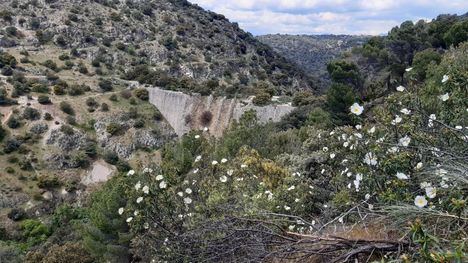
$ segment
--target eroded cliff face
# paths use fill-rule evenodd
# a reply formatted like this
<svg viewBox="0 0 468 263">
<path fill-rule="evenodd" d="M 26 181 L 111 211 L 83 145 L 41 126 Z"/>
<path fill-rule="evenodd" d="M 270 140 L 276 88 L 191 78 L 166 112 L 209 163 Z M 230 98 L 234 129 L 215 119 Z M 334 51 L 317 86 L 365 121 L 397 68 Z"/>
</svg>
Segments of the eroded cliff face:
<svg viewBox="0 0 468 263">
<path fill-rule="evenodd" d="M 211 96 L 189 95 L 179 92 L 169 91 L 154 87 L 148 88 L 150 97 L 149 102 L 156 106 L 178 135 L 180 136 L 194 129 L 204 129 L 201 119 L 202 114 L 207 111 L 212 113 L 212 120 L 207 126 L 211 134 L 217 137 L 221 136 L 225 129 L 229 127 L 230 123 L 234 120 L 238 120 L 246 111 L 252 109 L 256 111 L 259 122 L 264 123 L 270 121 L 276 122 L 295 108 L 287 104 L 280 105 L 256 106 L 249 101 L 244 101 L 236 99 L 218 98 Z"/>
</svg>

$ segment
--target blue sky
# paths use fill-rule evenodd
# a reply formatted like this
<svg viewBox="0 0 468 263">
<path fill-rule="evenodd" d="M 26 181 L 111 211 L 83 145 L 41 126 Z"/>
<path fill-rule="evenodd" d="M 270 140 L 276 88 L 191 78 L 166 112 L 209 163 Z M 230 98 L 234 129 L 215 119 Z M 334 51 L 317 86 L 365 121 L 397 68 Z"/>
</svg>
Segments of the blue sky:
<svg viewBox="0 0 468 263">
<path fill-rule="evenodd" d="M 375 35 L 387 33 L 393 26 L 398 25 L 402 22 L 408 20 L 416 21 L 421 19 L 429 20 L 440 14 L 465 14 L 468 10 L 468 0 L 356 0 L 188 0 L 206 9 L 225 15 L 231 22 L 238 22 L 241 27 L 255 35 L 280 33 L 285 34 L 362 34 Z"/>
</svg>

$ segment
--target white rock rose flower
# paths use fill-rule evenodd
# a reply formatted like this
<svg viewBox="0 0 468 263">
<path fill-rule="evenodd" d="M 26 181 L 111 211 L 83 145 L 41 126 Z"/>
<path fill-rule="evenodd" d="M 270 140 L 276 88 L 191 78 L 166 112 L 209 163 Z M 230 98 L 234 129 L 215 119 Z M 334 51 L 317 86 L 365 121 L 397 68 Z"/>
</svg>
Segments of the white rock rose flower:
<svg viewBox="0 0 468 263">
<path fill-rule="evenodd" d="M 122 208 L 121 206 L 118 210 L 118 214 L 121 215 L 123 214 L 124 210 L 123 206 Z"/>
<path fill-rule="evenodd" d="M 162 181 L 159 185 L 159 186 L 161 189 L 165 189 L 167 187 L 167 183 L 164 181 Z"/>
<path fill-rule="evenodd" d="M 426 196 L 431 199 L 435 198 L 437 193 L 437 192 L 436 188 L 432 187 L 427 187 L 426 189 L 425 187 Z"/>
<path fill-rule="evenodd" d="M 137 203 L 141 203 L 143 201 L 143 197 L 138 197 L 136 201 Z"/>
<path fill-rule="evenodd" d="M 396 177 L 401 180 L 406 180 L 410 178 L 405 174 L 401 172 L 397 172 Z"/>
<path fill-rule="evenodd" d="M 191 204 L 192 203 L 192 199 L 188 197 L 184 198 L 184 203 L 187 204 Z"/>
<path fill-rule="evenodd" d="M 417 207 L 422 208 L 426 206 L 428 202 L 427 201 L 425 197 L 423 196 L 419 196 L 419 195 L 415 198 L 414 202 Z"/>
<path fill-rule="evenodd" d="M 365 108 L 357 103 L 354 103 L 350 108 L 351 113 L 352 113 L 358 116 L 362 114 L 364 109 Z"/>
<path fill-rule="evenodd" d="M 444 102 L 448 100 L 450 98 L 449 93 L 445 93 L 445 94 L 439 96 L 439 100 L 440 99 Z"/>
<path fill-rule="evenodd" d="M 401 92 L 405 91 L 405 87 L 401 85 L 397 87 L 396 90 L 400 92 Z"/>
<path fill-rule="evenodd" d="M 402 146 L 406 147 L 409 146 L 410 142 L 411 142 L 411 138 L 407 136 L 404 137 L 400 139 L 399 140 L 399 145 Z"/>
<path fill-rule="evenodd" d="M 441 83 L 444 83 L 448 81 L 449 80 L 449 76 L 447 75 L 443 75 L 443 77 L 441 81 Z"/>
</svg>

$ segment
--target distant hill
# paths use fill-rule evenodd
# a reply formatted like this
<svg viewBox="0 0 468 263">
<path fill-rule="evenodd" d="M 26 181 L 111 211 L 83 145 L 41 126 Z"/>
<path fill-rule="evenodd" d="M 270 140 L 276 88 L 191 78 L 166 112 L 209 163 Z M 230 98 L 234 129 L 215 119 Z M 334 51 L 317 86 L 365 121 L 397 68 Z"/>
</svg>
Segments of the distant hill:
<svg viewBox="0 0 468 263">
<path fill-rule="evenodd" d="M 290 35 L 276 34 L 274 35 L 265 35 L 256 37 L 258 40 L 272 47 L 277 52 L 291 61 L 295 63 L 307 73 L 323 81 L 322 85 L 330 82 L 326 68 L 327 63 L 334 59 L 339 58 L 343 52 L 351 50 L 352 47 L 363 45 L 371 37 L 367 36 L 335 35 Z"/>
</svg>

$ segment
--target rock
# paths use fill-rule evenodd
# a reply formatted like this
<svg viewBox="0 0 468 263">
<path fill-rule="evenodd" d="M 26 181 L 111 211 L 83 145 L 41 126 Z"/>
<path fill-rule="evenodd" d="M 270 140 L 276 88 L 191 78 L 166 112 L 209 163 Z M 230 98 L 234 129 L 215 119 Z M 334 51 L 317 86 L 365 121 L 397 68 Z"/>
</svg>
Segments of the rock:
<svg viewBox="0 0 468 263">
<path fill-rule="evenodd" d="M 258 120 L 261 124 L 270 121 L 278 121 L 284 116 L 296 109 L 290 105 L 269 105 L 262 107 L 253 105 L 250 101 L 245 101 L 234 99 L 227 99 L 223 97 L 217 98 L 210 96 L 190 95 L 179 92 L 169 91 L 154 87 L 148 88 L 150 97 L 149 101 L 158 108 L 164 117 L 174 129 L 176 133 L 180 136 L 188 132 L 192 129 L 203 129 L 204 125 L 200 121 L 200 117 L 203 112 L 208 111 L 213 115 L 212 120 L 208 126 L 210 133 L 216 136 L 221 136 L 226 128 L 228 128 L 233 120 L 239 120 L 244 113 L 249 110 L 256 110 Z M 190 116 L 192 122 L 186 123 L 187 116 Z"/>
<path fill-rule="evenodd" d="M 47 191 L 43 193 L 42 196 L 44 199 L 45 200 L 49 201 L 52 200 L 53 196 L 53 194 L 49 191 Z"/>
</svg>

